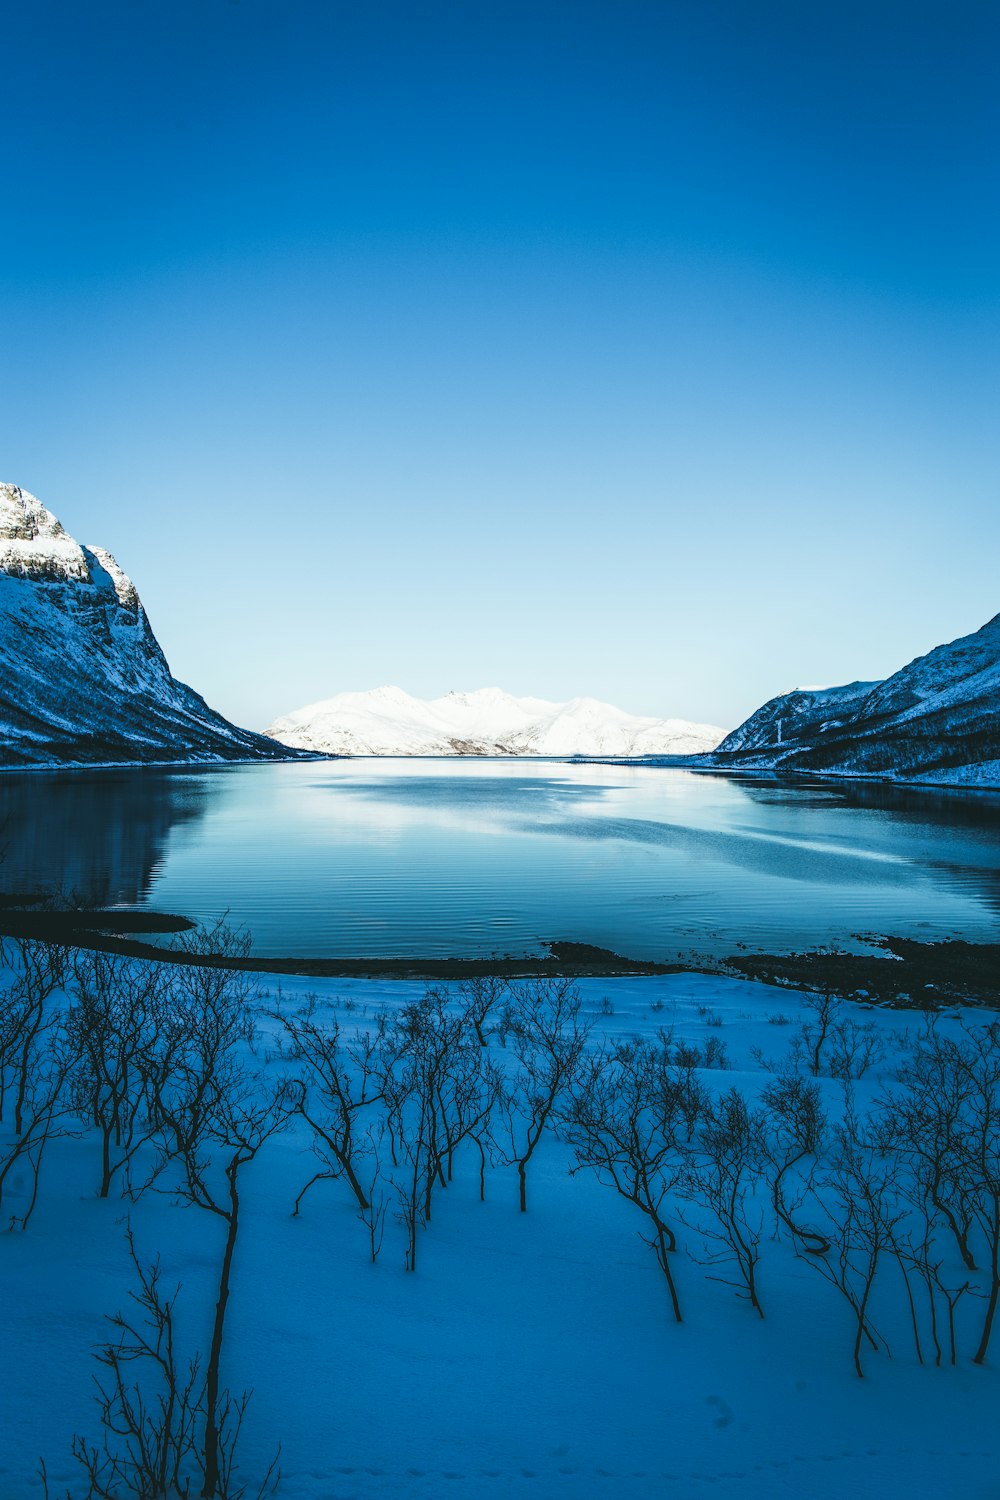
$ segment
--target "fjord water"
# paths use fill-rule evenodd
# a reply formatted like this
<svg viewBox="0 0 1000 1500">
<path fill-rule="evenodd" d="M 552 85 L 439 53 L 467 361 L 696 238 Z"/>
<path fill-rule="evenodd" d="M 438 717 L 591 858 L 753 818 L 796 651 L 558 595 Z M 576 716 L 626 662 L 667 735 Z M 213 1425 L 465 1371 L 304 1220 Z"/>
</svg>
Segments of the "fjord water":
<svg viewBox="0 0 1000 1500">
<path fill-rule="evenodd" d="M 0 824 L 7 856 L 0 865 L 0 887 L 5 893 L 43 891 L 95 904 L 120 904 L 211 920 L 224 912 L 251 932 L 257 953 L 278 956 L 462 957 L 538 953 L 544 940 L 586 941 L 637 958 L 665 959 L 732 953 L 740 945 L 766 951 L 857 945 L 856 934 L 883 933 L 996 941 L 1000 928 L 1000 798 L 861 784 L 782 783 L 663 769 L 518 760 L 358 760 L 315 763 L 22 774 L 0 777 Z"/>
</svg>

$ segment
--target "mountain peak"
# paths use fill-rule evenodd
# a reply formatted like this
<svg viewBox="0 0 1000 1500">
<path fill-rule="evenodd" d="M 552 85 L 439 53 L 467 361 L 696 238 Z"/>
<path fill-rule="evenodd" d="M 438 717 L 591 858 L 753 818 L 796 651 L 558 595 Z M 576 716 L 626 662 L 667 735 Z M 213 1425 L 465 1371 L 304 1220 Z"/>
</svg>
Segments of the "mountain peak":
<svg viewBox="0 0 1000 1500">
<path fill-rule="evenodd" d="M 563 704 L 535 698 L 517 698 L 496 687 L 465 691 L 454 690 L 430 702 L 414 698 L 398 689 L 377 689 L 368 693 L 343 693 L 276 719 L 266 732 L 288 746 L 329 753 L 384 756 L 494 755 L 525 756 L 692 754 L 715 747 L 723 731 L 682 721 L 640 718 L 593 699 L 579 698 Z"/>
<path fill-rule="evenodd" d="M 82 548 L 65 530 L 59 521 L 34 496 L 14 484 L 0 484 L 0 572 L 14 577 L 39 581 L 60 582 L 73 580 L 81 582 L 89 581 L 88 565 Z"/>
<path fill-rule="evenodd" d="M 0 539 L 26 541 L 67 535 L 60 523 L 33 495 L 14 484 L 0 482 Z"/>
<path fill-rule="evenodd" d="M 285 753 L 276 745 L 236 727 L 209 708 L 197 693 L 173 677 L 143 610 L 137 590 L 110 552 L 98 547 L 82 547 L 32 494 L 11 483 L 0 485 L 0 765 L 281 758 Z"/>
</svg>

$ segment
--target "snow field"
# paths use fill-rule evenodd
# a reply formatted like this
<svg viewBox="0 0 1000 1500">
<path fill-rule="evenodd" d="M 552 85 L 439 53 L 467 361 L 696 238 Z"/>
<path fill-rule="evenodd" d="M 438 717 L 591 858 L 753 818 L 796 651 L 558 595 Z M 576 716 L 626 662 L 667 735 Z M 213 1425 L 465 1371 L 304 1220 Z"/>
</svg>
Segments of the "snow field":
<svg viewBox="0 0 1000 1500">
<path fill-rule="evenodd" d="M 675 1270 L 686 1321 L 676 1325 L 653 1253 L 640 1241 L 638 1212 L 585 1171 L 571 1177 L 572 1150 L 549 1133 L 528 1168 L 528 1213 L 518 1213 L 516 1170 L 498 1164 L 486 1173 L 486 1201 L 480 1204 L 477 1152 L 460 1147 L 454 1182 L 438 1191 L 414 1275 L 403 1269 L 404 1232 L 390 1213 L 381 1255 L 371 1264 L 366 1232 L 344 1181 L 317 1183 L 293 1219 L 292 1201 L 316 1168 L 307 1127 L 300 1121 L 268 1142 L 242 1176 L 242 1208 L 222 1375 L 234 1390 L 254 1389 L 240 1449 L 243 1475 L 260 1477 L 281 1442 L 281 1495 L 293 1500 L 438 1500 L 700 1497 L 919 1497 L 954 1493 L 980 1500 L 1000 1493 L 998 1346 L 984 1369 L 969 1363 L 983 1306 L 966 1298 L 958 1366 L 917 1365 L 905 1303 L 888 1269 L 876 1289 L 876 1319 L 894 1355 L 868 1353 L 863 1382 L 853 1374 L 851 1314 L 845 1302 L 785 1242 L 763 1237 L 760 1268 L 764 1321 L 705 1265 L 699 1235 L 681 1228 Z M 7 1500 L 41 1496 L 37 1457 L 46 1456 L 52 1497 L 80 1493 L 69 1445 L 74 1432 L 98 1437 L 91 1350 L 108 1336 L 103 1316 L 126 1306 L 132 1280 L 123 1235 L 127 1216 L 144 1260 L 160 1254 L 165 1286 L 180 1282 L 179 1335 L 192 1348 L 207 1345 L 225 1231 L 207 1215 L 177 1204 L 169 1193 L 100 1200 L 97 1139 L 86 1133 L 53 1142 L 44 1161 L 38 1207 L 26 1230 L 0 1236 L 5 1358 L 0 1363 L 0 1496 Z M 730 1066 L 698 1075 L 714 1094 L 735 1084 L 753 1097 L 769 1079 L 752 1051 L 779 1058 L 807 1013 L 801 996 L 759 984 L 697 975 L 581 981 L 578 987 L 593 1039 L 653 1036 L 665 1025 L 691 1044 L 724 1041 Z M 400 982 L 261 978 L 263 1006 L 293 1011 L 316 993 L 318 1017 L 360 1032 L 419 998 L 426 986 Z M 873 1024 L 893 1053 L 901 1032 L 917 1035 L 924 1022 L 918 1014 L 850 1009 L 851 1018 Z M 854 1084 L 858 1109 L 870 1102 L 894 1066 L 892 1057 Z M 841 1082 L 819 1078 L 831 1116 L 844 1106 Z M 24 1180 L 6 1194 L 3 1213 L 18 1213 Z M 274 1051 L 275 1023 L 261 1016 L 262 1048 Z M 958 1019 L 946 1016 L 940 1027 L 958 1035 Z"/>
</svg>

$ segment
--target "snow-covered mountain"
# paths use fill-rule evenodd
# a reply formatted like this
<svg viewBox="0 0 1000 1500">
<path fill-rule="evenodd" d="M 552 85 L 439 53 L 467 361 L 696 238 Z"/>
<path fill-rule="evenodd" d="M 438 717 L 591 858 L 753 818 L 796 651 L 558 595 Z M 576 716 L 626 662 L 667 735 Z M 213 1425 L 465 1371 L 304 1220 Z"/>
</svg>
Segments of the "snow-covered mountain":
<svg viewBox="0 0 1000 1500">
<path fill-rule="evenodd" d="M 856 682 L 840 688 L 802 689 L 772 699 L 723 740 L 705 762 L 718 766 L 885 776 L 960 785 L 1000 785 L 1000 618 L 999 614 L 979 630 L 919 657 L 883 682 Z"/>
<path fill-rule="evenodd" d="M 435 700 L 420 700 L 393 686 L 366 692 L 345 692 L 274 720 L 266 732 L 286 745 L 327 753 L 382 756 L 405 755 L 628 756 L 699 753 L 717 746 L 724 733 L 720 728 L 678 720 L 638 717 L 590 698 L 577 698 L 561 704 L 533 698 L 517 698 L 494 688 L 465 693 L 455 691 Z"/>
<path fill-rule="evenodd" d="M 0 765 L 215 760 L 282 757 L 288 753 L 268 739 L 232 725 L 172 675 L 149 624 L 136 589 L 108 551 L 79 545 L 36 498 L 12 484 L 0 484 Z"/>
</svg>

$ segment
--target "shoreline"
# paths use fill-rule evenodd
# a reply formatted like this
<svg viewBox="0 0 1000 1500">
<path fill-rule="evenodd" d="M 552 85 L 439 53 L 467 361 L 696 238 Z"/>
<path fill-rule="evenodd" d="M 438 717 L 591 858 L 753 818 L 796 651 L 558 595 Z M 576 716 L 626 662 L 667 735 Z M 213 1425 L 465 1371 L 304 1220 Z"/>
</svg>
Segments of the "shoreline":
<svg viewBox="0 0 1000 1500">
<path fill-rule="evenodd" d="M 827 781 L 840 785 L 846 782 L 884 786 L 906 790 L 922 790 L 942 792 L 972 793 L 1000 798 L 1000 783 L 943 781 L 895 776 L 889 773 L 826 770 L 820 771 L 803 768 L 783 770 L 774 767 L 703 765 L 689 759 L 572 757 L 572 763 L 579 765 L 619 765 L 642 769 L 684 770 L 703 775 L 711 775 L 785 783 L 793 783 L 798 780 Z"/>
<path fill-rule="evenodd" d="M 302 752 L 270 757 L 244 757 L 180 760 L 155 760 L 96 762 L 75 761 L 14 765 L 0 764 L 0 775 L 28 774 L 32 775 L 84 771 L 133 771 L 151 769 L 203 770 L 248 765 L 268 765 L 313 762 L 344 759 L 348 757 L 316 752 Z"/>
<path fill-rule="evenodd" d="M 1000 798 L 1000 784 L 901 777 L 886 773 L 778 768 L 704 765 L 687 758 L 596 757 L 575 754 L 560 756 L 502 755 L 351 755 L 334 752 L 292 750 L 290 754 L 263 757 L 114 761 L 103 762 L 75 761 L 0 765 L 0 776 L 54 774 L 91 771 L 204 770 L 250 765 L 279 765 L 341 761 L 436 761 L 453 762 L 494 760 L 508 762 L 564 764 L 573 766 L 594 765 L 640 769 L 689 771 L 698 774 L 793 784 L 797 781 L 843 783 L 884 786 L 899 789 Z"/>
<path fill-rule="evenodd" d="M 962 1004 L 1000 1011 L 1000 943 L 975 943 L 957 939 L 934 942 L 883 934 L 870 934 L 871 952 L 858 953 L 822 949 L 781 954 L 743 951 L 716 959 L 704 954 L 689 962 L 636 959 L 593 944 L 555 939 L 541 942 L 545 955 L 494 954 L 469 959 L 452 956 L 349 957 L 278 956 L 179 949 L 145 940 L 151 934 L 191 933 L 196 925 L 186 917 L 166 913 L 114 910 L 34 910 L 31 895 L 0 900 L 0 938 L 54 943 L 71 948 L 112 953 L 138 959 L 252 973 L 335 979 L 419 980 L 453 982 L 488 976 L 509 979 L 647 977 L 683 973 L 708 974 L 744 978 L 803 993 L 822 992 L 865 1005 L 937 1010 Z"/>
<path fill-rule="evenodd" d="M 293 765 L 297 763 L 318 763 L 324 760 L 446 760 L 515 760 L 528 763 L 543 762 L 558 765 L 609 765 L 649 771 L 692 771 L 697 774 L 789 783 L 797 781 L 828 781 L 838 786 L 855 781 L 863 786 L 886 786 L 918 792 L 954 792 L 1000 798 L 1000 785 L 971 781 L 935 781 L 925 777 L 903 777 L 880 771 L 814 771 L 804 768 L 782 770 L 771 766 L 700 765 L 696 760 L 683 757 L 585 756 L 576 753 L 562 756 L 533 756 L 529 754 L 342 754 L 332 750 L 293 750 L 274 756 L 238 756 L 183 760 L 57 760 L 0 766 L 0 775 L 57 775 L 64 771 L 212 771 L 231 765 Z"/>
</svg>

